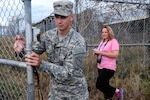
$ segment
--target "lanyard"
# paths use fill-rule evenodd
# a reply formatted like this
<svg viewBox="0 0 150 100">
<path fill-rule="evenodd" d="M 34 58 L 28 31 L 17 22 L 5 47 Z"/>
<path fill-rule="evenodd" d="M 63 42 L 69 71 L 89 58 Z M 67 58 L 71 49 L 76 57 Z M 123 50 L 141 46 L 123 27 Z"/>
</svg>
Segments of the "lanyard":
<svg viewBox="0 0 150 100">
<path fill-rule="evenodd" d="M 98 58 L 101 62 L 102 56 L 102 55 L 98 56 Z M 107 44 L 109 40 L 104 44 L 104 45 L 102 49 L 103 50 L 106 45 Z M 104 43 L 100 44 L 99 49 L 100 51 L 100 49 L 103 44 Z"/>
<path fill-rule="evenodd" d="M 104 45 L 102 49 L 103 50 L 106 45 L 107 44 L 109 40 L 104 44 Z M 100 50 L 102 45 L 103 45 L 103 43 L 101 44 L 100 45 L 98 49 L 99 50 Z"/>
</svg>

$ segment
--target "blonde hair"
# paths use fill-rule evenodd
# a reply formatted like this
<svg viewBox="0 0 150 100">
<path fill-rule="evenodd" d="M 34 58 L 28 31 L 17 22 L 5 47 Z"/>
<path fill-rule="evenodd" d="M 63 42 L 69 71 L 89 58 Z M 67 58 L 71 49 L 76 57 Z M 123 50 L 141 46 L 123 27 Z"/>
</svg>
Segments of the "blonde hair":
<svg viewBox="0 0 150 100">
<path fill-rule="evenodd" d="M 109 26 L 105 26 L 101 29 L 106 28 L 108 32 L 109 40 L 114 39 L 114 33 L 111 27 Z"/>
</svg>

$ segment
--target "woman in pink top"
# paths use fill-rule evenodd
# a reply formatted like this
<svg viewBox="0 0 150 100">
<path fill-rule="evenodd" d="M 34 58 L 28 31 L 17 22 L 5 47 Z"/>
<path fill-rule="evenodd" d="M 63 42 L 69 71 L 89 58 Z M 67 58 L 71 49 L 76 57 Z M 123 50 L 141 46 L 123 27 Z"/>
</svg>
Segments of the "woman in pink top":
<svg viewBox="0 0 150 100">
<path fill-rule="evenodd" d="M 101 33 L 102 39 L 102 40 L 99 45 L 97 49 L 95 51 L 94 49 L 94 54 L 97 55 L 97 59 L 98 75 L 96 85 L 97 88 L 102 92 L 103 92 L 104 96 L 105 99 L 108 100 L 112 100 L 113 95 L 116 94 L 116 96 L 118 99 L 119 100 L 123 100 L 123 90 L 122 88 L 118 88 L 112 87 L 109 83 L 109 81 L 113 76 L 116 70 L 116 58 L 118 57 L 119 53 L 119 45 L 118 41 L 114 38 L 114 34 L 112 28 L 109 26 L 104 26 L 102 29 L 102 35 Z"/>
</svg>

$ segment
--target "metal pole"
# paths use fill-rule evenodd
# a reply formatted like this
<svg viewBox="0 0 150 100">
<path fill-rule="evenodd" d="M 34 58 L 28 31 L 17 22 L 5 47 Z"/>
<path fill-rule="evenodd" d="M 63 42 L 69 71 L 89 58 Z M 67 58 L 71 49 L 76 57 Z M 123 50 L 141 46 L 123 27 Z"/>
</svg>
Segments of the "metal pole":
<svg viewBox="0 0 150 100">
<path fill-rule="evenodd" d="M 109 0 L 101 0 L 99 1 L 107 2 L 120 3 L 131 4 L 135 4 L 146 5 L 150 5 L 147 3 L 136 2 L 126 1 L 121 1 Z"/>
<path fill-rule="evenodd" d="M 123 46 L 126 47 L 124 46 L 129 47 L 130 47 L 133 46 L 131 47 L 136 46 L 146 46 L 150 47 L 150 43 L 143 44 L 141 43 L 139 44 L 118 44 L 123 47 Z M 87 44 L 88 47 L 97 47 L 99 45 L 97 44 Z"/>
<path fill-rule="evenodd" d="M 74 6 L 75 12 L 75 18 L 74 19 L 75 29 L 77 32 L 77 20 L 78 8 L 78 0 L 74 0 L 75 4 L 75 8 Z"/>
<path fill-rule="evenodd" d="M 26 53 L 29 54 L 31 53 L 32 43 L 32 30 L 31 21 L 32 23 L 31 18 L 31 0 L 21 0 L 24 2 L 25 10 L 25 21 L 26 31 L 25 29 L 26 35 Z M 34 100 L 34 90 L 33 75 L 33 70 L 31 66 L 27 66 L 27 100 Z"/>
<path fill-rule="evenodd" d="M 27 66 L 25 62 L 21 62 L 12 60 L 4 59 L 0 59 L 0 64 L 8 65 L 17 67 L 26 68 L 27 68 Z"/>
</svg>

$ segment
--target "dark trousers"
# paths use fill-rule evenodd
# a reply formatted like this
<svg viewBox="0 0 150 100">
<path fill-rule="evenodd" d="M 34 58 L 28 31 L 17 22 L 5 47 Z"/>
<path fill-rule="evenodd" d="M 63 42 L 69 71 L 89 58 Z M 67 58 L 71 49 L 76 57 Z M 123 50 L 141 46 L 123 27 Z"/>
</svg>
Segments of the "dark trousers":
<svg viewBox="0 0 150 100">
<path fill-rule="evenodd" d="M 112 87 L 109 83 L 109 81 L 112 77 L 114 75 L 115 71 L 107 69 L 103 68 L 105 69 L 98 69 L 98 75 L 96 85 L 97 89 L 98 89 L 102 92 L 103 92 L 105 98 L 112 98 L 115 92 L 116 88 Z"/>
</svg>

